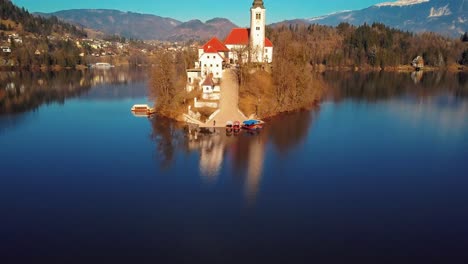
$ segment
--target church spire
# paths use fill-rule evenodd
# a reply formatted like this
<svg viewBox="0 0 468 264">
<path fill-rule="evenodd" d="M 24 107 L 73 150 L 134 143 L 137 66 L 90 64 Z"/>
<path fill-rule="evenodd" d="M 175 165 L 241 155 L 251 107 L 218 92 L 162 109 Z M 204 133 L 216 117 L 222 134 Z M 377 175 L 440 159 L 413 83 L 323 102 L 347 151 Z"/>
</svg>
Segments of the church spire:
<svg viewBox="0 0 468 264">
<path fill-rule="evenodd" d="M 254 0 L 253 4 L 253 8 L 255 8 L 259 7 L 264 9 L 265 8 L 264 5 L 263 0 Z"/>
</svg>

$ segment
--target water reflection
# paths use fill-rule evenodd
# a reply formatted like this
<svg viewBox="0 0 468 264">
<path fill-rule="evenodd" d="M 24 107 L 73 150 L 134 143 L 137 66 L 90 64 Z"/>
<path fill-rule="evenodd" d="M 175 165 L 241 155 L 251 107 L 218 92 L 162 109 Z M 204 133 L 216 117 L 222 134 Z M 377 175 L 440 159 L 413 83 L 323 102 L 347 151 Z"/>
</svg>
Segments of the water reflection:
<svg viewBox="0 0 468 264">
<path fill-rule="evenodd" d="M 415 71 L 411 73 L 411 78 L 415 84 L 417 84 L 421 82 L 423 77 L 424 77 L 424 72 L 422 71 Z"/>
<path fill-rule="evenodd" d="M 152 127 L 152 131 L 150 137 L 156 144 L 157 158 L 159 159 L 162 168 L 167 168 L 173 163 L 175 156 L 176 150 L 183 150 L 182 146 L 186 146 L 187 138 L 185 135 L 184 126 L 180 123 L 178 123 L 166 118 L 157 116 L 153 116 L 150 121 Z"/>
<path fill-rule="evenodd" d="M 468 87 L 467 82 L 468 74 L 463 72 L 459 73 L 439 72 L 421 72 L 415 73 L 400 73 L 378 72 L 363 73 L 355 72 L 327 72 L 323 74 L 328 87 L 328 100 L 341 101 L 349 98 L 360 100 L 373 101 L 384 100 L 392 98 L 405 96 L 422 97 L 430 97 L 438 95 L 442 93 L 449 93 L 456 97 L 464 98 L 468 97 Z"/>
<path fill-rule="evenodd" d="M 235 135 L 226 134 L 224 130 L 220 129 L 201 129 L 194 127 L 186 129 L 188 133 L 187 150 L 191 152 L 195 152 L 199 153 L 199 165 L 200 175 L 205 183 L 214 183 L 219 180 L 218 178 L 221 174 L 223 167 L 231 167 L 233 171 L 232 176 L 244 182 L 245 186 L 245 193 L 249 201 L 254 200 L 258 192 L 264 168 L 265 152 L 265 146 L 268 136 L 268 128 L 259 133 L 251 134 L 243 131 Z M 232 160 L 225 160 L 228 158 L 232 158 Z"/>
<path fill-rule="evenodd" d="M 410 126 L 416 126 L 427 123 L 433 123 L 440 135 L 454 135 L 460 132 L 467 122 L 468 108 L 467 102 L 468 94 L 468 74 L 463 72 L 459 73 L 439 72 L 426 72 L 421 71 L 410 73 L 381 73 L 373 72 L 365 74 L 361 73 L 341 73 L 331 72 L 325 73 L 325 78 L 330 87 L 328 99 L 337 102 L 348 99 L 371 102 L 385 102 L 392 114 Z"/>
<path fill-rule="evenodd" d="M 121 98 L 123 92 L 129 90 L 119 89 L 114 85 L 119 84 L 127 84 L 134 81 L 145 79 L 147 70 L 135 69 L 124 70 L 118 69 L 104 71 L 96 70 L 79 71 L 37 72 L 26 71 L 18 72 L 0 72 L 0 115 L 20 113 L 35 110 L 43 104 L 47 104 L 57 102 L 63 104 L 67 99 L 80 96 L 88 92 L 91 87 L 100 86 L 106 84 L 110 84 L 108 89 L 93 90 L 91 94 L 88 98 L 97 97 L 117 97 Z M 142 88 L 138 95 L 145 96 L 146 91 Z"/>
<path fill-rule="evenodd" d="M 200 129 L 193 127 L 187 127 L 188 137 L 187 148 L 189 152 L 196 151 L 200 151 L 200 160 L 199 164 L 200 174 L 208 182 L 215 182 L 220 173 L 224 157 L 224 153 L 227 143 L 221 130 Z"/>
<path fill-rule="evenodd" d="M 392 100 L 388 102 L 391 113 L 398 117 L 410 126 L 419 126 L 429 122 L 436 128 L 439 135 L 444 136 L 458 136 L 457 134 L 462 133 L 463 129 L 468 123 L 468 102 L 465 100 L 460 100 L 452 95 L 447 94 L 436 97 L 417 98 L 416 100 Z"/>
<path fill-rule="evenodd" d="M 195 126 L 187 126 L 159 117 L 151 118 L 152 130 L 151 138 L 156 142 L 157 153 L 162 166 L 168 168 L 173 163 L 176 152 L 197 153 L 199 157 L 199 174 L 203 182 L 213 184 L 220 180 L 220 175 L 227 175 L 222 170 L 230 167 L 232 177 L 244 183 L 246 196 L 249 201 L 253 201 L 259 191 L 262 177 L 264 173 L 267 153 L 267 144 L 271 143 L 280 155 L 284 155 L 303 141 L 307 136 L 316 110 L 286 115 L 270 120 L 265 129 L 258 133 L 251 133 L 244 131 L 234 134 L 228 133 L 223 129 L 213 129 L 199 128 Z"/>
<path fill-rule="evenodd" d="M 250 200 L 254 200 L 260 189 L 262 177 L 266 170 L 265 165 L 268 155 L 276 155 L 284 156 L 301 145 L 310 134 L 312 125 L 320 113 L 319 109 L 280 116 L 269 121 L 265 129 L 258 134 L 254 135 L 243 132 L 239 134 L 227 133 L 223 130 L 205 129 L 200 129 L 196 127 L 189 127 L 158 117 L 152 119 L 152 136 L 157 146 L 158 158 L 164 167 L 169 168 L 180 152 L 197 154 L 199 158 L 199 174 L 203 182 L 213 184 L 221 180 L 222 175 L 229 175 L 244 183 L 246 197 Z M 462 131 L 461 127 L 465 126 L 468 109 L 465 99 L 468 95 L 467 78 L 465 73 L 455 74 L 441 72 L 427 73 L 420 72 L 413 76 L 409 73 L 402 74 L 394 73 L 339 73 L 329 72 L 324 74 L 327 84 L 330 88 L 328 99 L 337 102 L 348 99 L 371 102 L 384 102 L 391 115 L 406 120 L 411 124 L 425 123 L 429 120 L 436 120 L 439 127 L 447 133 L 451 131 Z"/>
</svg>

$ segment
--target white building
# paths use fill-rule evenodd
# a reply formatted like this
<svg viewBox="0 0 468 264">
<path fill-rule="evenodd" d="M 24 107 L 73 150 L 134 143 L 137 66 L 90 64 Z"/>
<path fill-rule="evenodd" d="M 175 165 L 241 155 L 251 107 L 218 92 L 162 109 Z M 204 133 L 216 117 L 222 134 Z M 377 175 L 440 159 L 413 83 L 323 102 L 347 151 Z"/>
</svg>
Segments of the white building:
<svg viewBox="0 0 468 264">
<path fill-rule="evenodd" d="M 272 63 L 273 57 L 273 43 L 265 36 L 266 28 L 266 10 L 262 0 L 255 0 L 250 10 L 250 28 L 237 28 L 233 29 L 226 39 L 224 43 L 230 50 L 230 63 L 236 64 L 240 62 L 249 62 Z"/>
<path fill-rule="evenodd" d="M 223 70 L 225 64 L 236 64 L 244 62 L 267 63 L 272 63 L 273 59 L 273 45 L 271 41 L 265 37 L 266 17 L 266 10 L 262 0 L 254 0 L 253 4 L 250 10 L 251 24 L 251 28 L 234 28 L 223 42 L 214 37 L 199 49 L 198 55 L 199 59 L 195 64 L 195 68 L 187 71 L 188 82 L 187 89 L 189 91 L 193 90 L 195 86 L 200 86 L 202 81 L 212 73 L 213 78 L 221 79 Z"/>
<path fill-rule="evenodd" d="M 229 50 L 220 40 L 214 37 L 203 46 L 199 50 L 199 60 L 198 65 L 201 70 L 201 78 L 205 78 L 212 73 L 213 78 L 222 78 L 222 72 L 224 64 L 226 63 L 228 58 Z"/>
<path fill-rule="evenodd" d="M 3 51 L 1 52 L 7 53 L 11 53 L 11 48 L 7 46 L 4 46 L 0 47 L 0 49 Z"/>
</svg>

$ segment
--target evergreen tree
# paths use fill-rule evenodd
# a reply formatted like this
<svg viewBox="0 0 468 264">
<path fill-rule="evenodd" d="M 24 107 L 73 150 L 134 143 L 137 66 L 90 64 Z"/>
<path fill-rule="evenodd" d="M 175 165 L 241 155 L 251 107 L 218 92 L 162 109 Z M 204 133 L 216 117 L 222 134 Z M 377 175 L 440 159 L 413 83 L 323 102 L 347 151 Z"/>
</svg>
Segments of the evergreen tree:
<svg viewBox="0 0 468 264">
<path fill-rule="evenodd" d="M 462 35 L 461 40 L 464 42 L 468 42 L 468 32 L 466 32 Z"/>
<path fill-rule="evenodd" d="M 463 53 L 462 52 L 461 60 L 458 62 L 462 65 L 468 66 L 468 49 L 465 49 Z"/>
</svg>

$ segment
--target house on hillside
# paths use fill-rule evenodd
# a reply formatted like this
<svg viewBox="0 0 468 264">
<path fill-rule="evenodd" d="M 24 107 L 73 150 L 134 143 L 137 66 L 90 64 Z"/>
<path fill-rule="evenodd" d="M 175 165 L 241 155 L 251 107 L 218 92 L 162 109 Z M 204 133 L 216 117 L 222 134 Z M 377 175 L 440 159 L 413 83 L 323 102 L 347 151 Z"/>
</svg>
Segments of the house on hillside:
<svg viewBox="0 0 468 264">
<path fill-rule="evenodd" d="M 202 85 L 203 94 L 208 94 L 219 93 L 220 91 L 220 89 L 219 84 L 214 81 L 212 75 L 210 75 L 206 77 L 205 80 Z"/>
<path fill-rule="evenodd" d="M 3 53 L 11 53 L 11 48 L 7 46 L 4 46 L 0 47 L 0 49 L 1 49 Z"/>
<path fill-rule="evenodd" d="M 198 64 L 201 70 L 201 77 L 205 78 L 211 74 L 214 78 L 222 78 L 222 72 L 224 64 L 228 61 L 229 50 L 220 40 L 214 37 L 200 48 L 198 53 L 199 57 L 199 60 Z"/>
<path fill-rule="evenodd" d="M 424 63 L 424 58 L 423 60 L 422 56 L 417 56 L 412 62 L 411 64 L 416 70 L 420 70 L 424 68 L 425 64 Z"/>
</svg>

